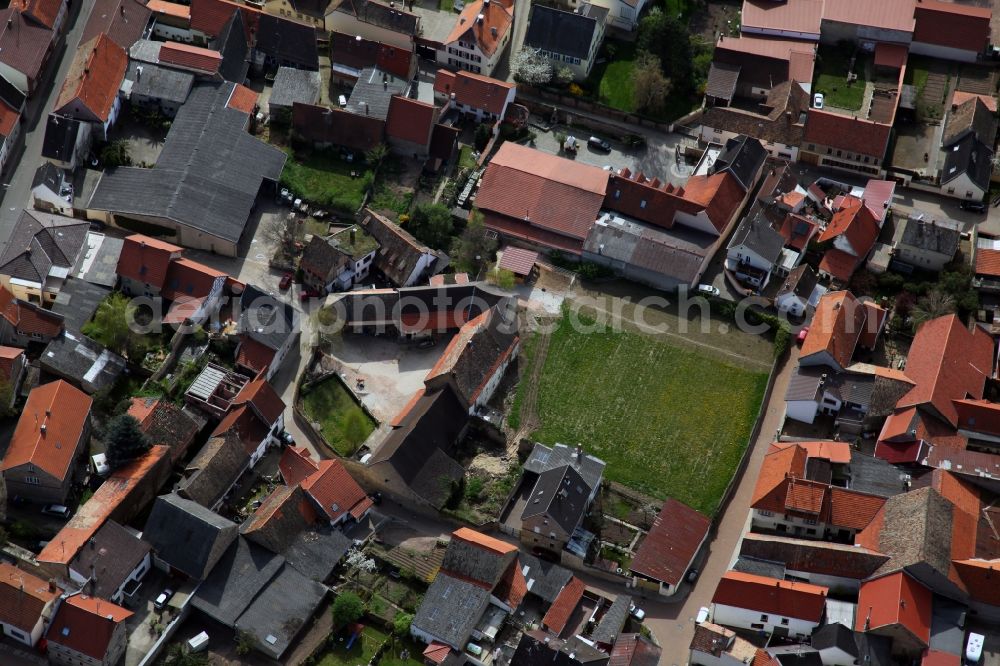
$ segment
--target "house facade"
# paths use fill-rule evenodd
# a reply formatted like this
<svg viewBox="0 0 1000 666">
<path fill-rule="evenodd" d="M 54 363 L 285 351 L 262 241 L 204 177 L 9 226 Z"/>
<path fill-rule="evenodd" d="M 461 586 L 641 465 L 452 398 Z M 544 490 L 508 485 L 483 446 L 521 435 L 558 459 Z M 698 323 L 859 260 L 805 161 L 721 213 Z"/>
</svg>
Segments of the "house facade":
<svg viewBox="0 0 1000 666">
<path fill-rule="evenodd" d="M 494 121 L 504 118 L 509 107 L 514 101 L 516 94 L 515 84 L 464 71 L 452 72 L 443 68 L 438 70 L 434 84 L 434 92 L 444 99 L 447 106 L 457 110 L 464 115 L 473 116 L 477 122 Z"/>
<path fill-rule="evenodd" d="M 54 582 L 48 582 L 6 562 L 0 562 L 0 631 L 6 636 L 21 644 L 32 647 L 37 645 L 50 621 L 62 591 Z"/>
<path fill-rule="evenodd" d="M 541 55 L 549 60 L 556 72 L 565 67 L 572 72 L 574 80 L 581 81 L 589 76 L 604 38 L 605 24 L 609 9 L 583 1 L 571 11 L 540 5 L 532 6 L 524 42 L 525 47 L 537 49 Z"/>
<path fill-rule="evenodd" d="M 436 61 L 441 65 L 456 70 L 464 70 L 478 74 L 491 76 L 510 42 L 512 32 L 514 5 L 510 0 L 475 0 L 465 5 L 452 31 L 445 39 L 437 52 Z"/>
<path fill-rule="evenodd" d="M 74 594 L 61 603 L 46 637 L 50 662 L 62 666 L 115 666 L 122 658 L 126 649 L 128 630 L 124 622 L 134 614 L 124 608 L 100 599 L 82 594 Z"/>
<path fill-rule="evenodd" d="M 721 579 L 712 600 L 712 619 L 717 624 L 757 632 L 771 633 L 796 639 L 805 639 L 819 626 L 824 616 L 828 589 L 821 586 L 781 580 L 729 570 Z"/>
</svg>

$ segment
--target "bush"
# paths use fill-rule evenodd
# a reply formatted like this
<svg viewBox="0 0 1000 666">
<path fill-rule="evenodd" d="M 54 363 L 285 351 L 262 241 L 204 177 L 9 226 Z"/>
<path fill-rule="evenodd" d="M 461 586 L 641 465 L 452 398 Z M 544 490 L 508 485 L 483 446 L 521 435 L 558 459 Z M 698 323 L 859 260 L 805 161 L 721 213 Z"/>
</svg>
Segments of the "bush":
<svg viewBox="0 0 1000 666">
<path fill-rule="evenodd" d="M 361 618 L 364 613 L 364 604 L 358 595 L 352 592 L 346 591 L 338 595 L 334 602 L 332 609 L 332 614 L 334 627 L 339 629 Z"/>
</svg>

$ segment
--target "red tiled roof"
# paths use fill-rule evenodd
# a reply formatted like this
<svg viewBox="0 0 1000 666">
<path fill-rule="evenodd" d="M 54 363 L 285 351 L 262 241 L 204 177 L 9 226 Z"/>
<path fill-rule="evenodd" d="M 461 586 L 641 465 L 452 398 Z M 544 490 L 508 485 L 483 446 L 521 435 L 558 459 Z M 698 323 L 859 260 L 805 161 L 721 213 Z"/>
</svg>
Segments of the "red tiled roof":
<svg viewBox="0 0 1000 666">
<path fill-rule="evenodd" d="M 448 97 L 454 93 L 456 103 L 485 111 L 498 116 L 503 112 L 510 91 L 515 88 L 515 84 L 474 73 L 463 71 L 454 73 L 442 68 L 438 70 L 434 84 L 434 91 Z"/>
<path fill-rule="evenodd" d="M 19 358 L 23 358 L 24 350 L 17 348 L 4 346 L 0 346 L 0 377 L 7 381 L 11 381 L 16 378 L 13 377 L 15 364 Z"/>
<path fill-rule="evenodd" d="M 257 9 L 225 0 L 191 0 L 191 25 L 192 29 L 213 37 L 218 37 L 223 30 L 235 11 L 239 11 L 242 16 L 246 37 L 249 44 L 256 30 L 261 12 Z"/>
<path fill-rule="evenodd" d="M 842 283 L 847 283 L 861 262 L 860 258 L 838 249 L 834 248 L 826 251 L 819 265 L 819 272 L 826 273 Z"/>
<path fill-rule="evenodd" d="M 967 91 L 956 90 L 953 94 L 951 103 L 952 107 L 959 106 L 972 99 L 979 99 L 992 113 L 997 113 L 998 109 L 997 100 L 995 96 L 966 92 Z"/>
<path fill-rule="evenodd" d="M 451 535 L 451 539 L 457 539 L 498 555 L 505 555 L 518 550 L 516 546 L 507 542 L 487 535 L 469 528 L 462 527 L 454 531 Z"/>
<path fill-rule="evenodd" d="M 836 486 L 830 486 L 829 510 L 827 522 L 840 528 L 861 530 L 870 525 L 885 504 L 885 498 L 846 489 Z"/>
<path fill-rule="evenodd" d="M 929 446 L 922 441 L 898 442 L 887 441 L 880 439 L 876 445 L 874 456 L 892 464 L 898 464 L 915 463 L 921 461 L 927 454 Z"/>
<path fill-rule="evenodd" d="M 306 140 L 321 143 L 329 143 L 357 150 L 367 150 L 380 143 L 383 138 L 385 122 L 380 118 L 352 113 L 341 109 L 294 102 L 292 110 L 292 126 Z"/>
<path fill-rule="evenodd" d="M 959 655 L 939 650 L 929 649 L 923 656 L 921 662 L 921 666 L 960 666 L 962 660 Z"/>
<path fill-rule="evenodd" d="M 439 311 L 428 313 L 401 313 L 399 321 L 401 332 L 405 334 L 430 331 L 437 332 L 444 332 L 461 328 L 469 321 L 470 309 L 462 308 L 458 310 Z"/>
<path fill-rule="evenodd" d="M 779 231 L 785 240 L 785 245 L 799 251 L 804 250 L 820 225 L 815 221 L 797 214 L 788 214 L 785 218 Z M 799 232 L 802 228 L 806 231 L 803 233 Z"/>
<path fill-rule="evenodd" d="M 342 463 L 336 460 L 323 460 L 318 463 L 319 469 L 301 482 L 302 488 L 317 502 L 332 523 L 339 520 L 348 513 L 357 520 L 373 505 L 372 500 L 368 498 L 365 492 L 351 476 Z"/>
<path fill-rule="evenodd" d="M 158 399 L 143 397 L 133 397 L 129 407 L 126 413 L 138 421 L 141 428 L 149 424 L 160 400 Z"/>
<path fill-rule="evenodd" d="M 672 585 L 676 585 L 681 581 L 693 559 L 707 535 L 711 525 L 710 519 L 694 509 L 670 497 L 664 502 L 658 515 L 631 563 L 630 570 L 645 577 Z"/>
<path fill-rule="evenodd" d="M 0 562 L 0 623 L 8 624 L 30 633 L 35 628 L 46 605 L 55 600 L 63 592 L 58 588 L 51 592 L 47 582 L 6 562 Z"/>
<path fill-rule="evenodd" d="M 48 641 L 70 649 L 102 662 L 107 654 L 115 630 L 120 623 L 131 617 L 133 613 L 108 601 L 80 594 L 76 594 L 66 599 L 60 606 L 47 633 Z"/>
<path fill-rule="evenodd" d="M 449 35 L 442 41 L 446 45 L 451 44 L 460 40 L 476 44 L 486 56 L 491 56 L 502 43 L 513 23 L 512 13 L 500 2 L 486 2 L 482 0 L 476 0 L 465 5 Z M 481 15 L 483 20 L 479 21 Z"/>
<path fill-rule="evenodd" d="M 431 104 L 395 94 L 390 100 L 385 129 L 387 137 L 409 142 L 422 146 L 428 145 L 435 120 L 435 107 Z"/>
<path fill-rule="evenodd" d="M 182 251 L 181 247 L 139 234 L 135 234 L 125 238 L 117 266 L 117 273 L 121 276 L 151 285 L 157 289 L 162 289 L 165 283 L 167 272 L 173 255 L 179 255 Z"/>
<path fill-rule="evenodd" d="M 17 7 L 26 16 L 47 28 L 54 30 L 60 13 L 65 5 L 64 0 L 21 0 L 21 2 L 12 2 L 10 6 Z"/>
<path fill-rule="evenodd" d="M 515 238 L 544 247 L 580 255 L 582 251 L 584 239 L 576 239 L 537 227 L 527 222 L 487 211 L 484 213 L 483 220 L 486 227 L 503 235 Z"/>
<path fill-rule="evenodd" d="M 862 301 L 866 314 L 866 320 L 864 329 L 859 339 L 859 344 L 866 349 L 873 349 L 877 342 L 878 337 L 882 330 L 888 315 L 888 311 L 873 301 L 869 300 Z"/>
<path fill-rule="evenodd" d="M 515 609 L 519 608 L 528 592 L 527 582 L 516 559 L 510 565 L 504 575 L 493 590 L 493 594 L 511 608 Z"/>
<path fill-rule="evenodd" d="M 17 299 L 5 288 L 0 285 L 0 315 L 18 332 L 27 335 L 35 333 L 48 338 L 58 335 L 63 330 L 63 319 L 58 315 L 33 304 Z"/>
<path fill-rule="evenodd" d="M 808 456 L 806 449 L 798 446 L 793 446 L 770 452 L 763 459 L 754 492 L 751 499 L 751 507 L 756 508 L 766 509 L 770 507 L 760 505 L 764 501 L 773 502 L 774 498 L 770 497 L 774 491 L 782 485 L 789 476 L 800 478 L 804 477 Z"/>
<path fill-rule="evenodd" d="M 107 122 L 127 68 L 128 58 L 127 53 L 104 33 L 79 47 L 73 60 L 55 105 L 55 111 L 66 111 L 65 107 L 76 101 L 102 122 Z"/>
<path fill-rule="evenodd" d="M 448 657 L 451 651 L 451 647 L 445 644 L 432 641 L 424 651 L 422 655 L 426 661 L 429 661 L 434 664 L 443 664 Z"/>
<path fill-rule="evenodd" d="M 723 232 L 737 210 L 744 197 L 744 191 L 735 177 L 731 172 L 727 171 L 709 176 L 701 176 L 697 175 L 690 177 L 685 185 L 683 198 L 689 202 L 693 202 L 705 208 L 708 218 L 719 233 Z"/>
<path fill-rule="evenodd" d="M 1000 606 L 1000 560 L 965 559 L 967 560 L 953 562 L 959 576 L 973 599 L 992 606 Z"/>
<path fill-rule="evenodd" d="M 967 6 L 934 0 L 918 0 L 914 12 L 915 25 L 913 32 L 913 41 L 962 50 L 980 52 L 990 40 L 992 11 L 987 7 L 979 7 Z"/>
<path fill-rule="evenodd" d="M 875 47 L 874 62 L 876 66 L 899 69 L 905 65 L 908 55 L 908 49 L 906 45 L 883 42 L 878 42 Z"/>
<path fill-rule="evenodd" d="M 0 471 L 6 471 L 29 463 L 57 479 L 63 480 L 71 470 L 72 463 L 78 452 L 77 446 L 89 418 L 92 400 L 89 396 L 61 379 L 34 388 L 29 395 L 16 427 L 6 454 L 0 466 Z"/>
<path fill-rule="evenodd" d="M 836 0 L 836 2 L 825 2 L 823 16 L 824 20 L 850 24 L 860 26 L 905 32 L 911 32 L 913 28 L 913 14 L 914 0 L 882 0 L 874 4 L 868 0 Z"/>
<path fill-rule="evenodd" d="M 580 241 L 584 240 L 595 222 L 604 200 L 609 174 L 600 168 L 562 158 L 511 142 L 505 142 L 491 160 L 484 174 L 476 202 L 481 210 L 528 222 L 531 226 L 558 233 Z"/>
<path fill-rule="evenodd" d="M 656 645 L 638 633 L 623 633 L 618 636 L 613 647 L 610 660 L 606 666 L 655 666 L 659 664 L 662 651 L 660 647 Z"/>
<path fill-rule="evenodd" d="M 242 335 L 236 360 L 236 364 L 249 369 L 257 373 L 265 371 L 271 363 L 275 355 L 275 351 L 247 335 Z"/>
<path fill-rule="evenodd" d="M 526 276 L 530 275 L 533 268 L 538 259 L 538 252 L 510 246 L 506 246 L 502 251 L 502 255 L 497 267 L 503 270 L 509 270 L 516 275 L 521 276 Z"/>
<path fill-rule="evenodd" d="M 266 439 L 270 431 L 270 426 L 262 422 L 252 408 L 245 404 L 231 409 L 220 422 L 212 434 L 213 437 L 219 437 L 232 430 L 244 448 L 247 455 L 251 456 L 258 448 L 261 442 Z"/>
<path fill-rule="evenodd" d="M 221 52 L 178 42 L 163 42 L 160 47 L 159 58 L 161 62 L 185 68 L 213 74 L 218 72 L 222 59 Z"/>
<path fill-rule="evenodd" d="M 842 236 L 848 241 L 858 257 L 865 257 L 874 245 L 879 233 L 878 221 L 872 211 L 864 203 L 861 199 L 851 196 L 847 196 L 841 208 L 834 215 L 831 221 L 823 231 L 818 238 L 818 242 L 828 242 Z"/>
<path fill-rule="evenodd" d="M 319 470 L 319 464 L 311 459 L 309 451 L 303 447 L 288 446 L 284 451 L 279 462 L 279 472 L 287 485 L 296 485 Z"/>
<path fill-rule="evenodd" d="M 407 418 L 416 405 L 425 394 L 425 388 L 420 387 L 397 414 L 390 423 L 391 428 L 395 428 L 400 427 Z"/>
<path fill-rule="evenodd" d="M 228 277 L 225 273 L 199 263 L 180 257 L 169 262 L 161 294 L 166 299 L 171 301 L 186 298 L 200 298 L 209 295 L 216 280 L 221 277 Z"/>
<path fill-rule="evenodd" d="M 915 461 L 921 461 L 927 454 L 926 445 L 951 450 L 965 450 L 967 443 L 967 438 L 957 432 L 953 425 L 913 406 L 897 408 L 886 421 L 879 436 L 879 442 L 898 444 L 909 442 L 921 442 L 926 446 L 918 449 L 905 449 L 917 456 Z M 893 456 L 887 449 L 882 449 L 882 455 Z M 904 453 L 900 448 L 900 456 Z M 877 444 L 876 451 L 880 451 Z"/>
<path fill-rule="evenodd" d="M 748 609 L 768 614 L 775 614 L 787 617 L 818 622 L 824 613 L 828 588 L 799 582 L 787 581 L 729 570 L 721 579 L 712 598 L 712 603 Z"/>
<path fill-rule="evenodd" d="M 1000 277 L 1000 250 L 989 249 L 980 247 L 976 249 L 976 256 L 975 271 L 977 275 L 983 275 Z"/>
<path fill-rule="evenodd" d="M 809 110 L 803 137 L 803 144 L 817 144 L 882 159 L 885 153 L 891 129 L 890 125 L 883 124 L 813 108 Z"/>
<path fill-rule="evenodd" d="M 258 101 L 258 96 L 257 92 L 241 84 L 236 84 L 226 106 L 249 114 L 253 113 Z"/>
<path fill-rule="evenodd" d="M 819 300 L 816 311 L 800 353 L 800 358 L 805 358 L 826 351 L 843 369 L 849 365 L 866 322 L 866 310 L 849 291 L 842 291 L 826 293 Z"/>
<path fill-rule="evenodd" d="M 818 458 L 827 460 L 834 464 L 849 464 L 851 459 L 851 447 L 849 443 L 844 441 L 820 440 L 792 442 L 773 442 L 769 447 L 768 454 L 794 447 L 799 447 L 806 451 L 808 458 Z"/>
<path fill-rule="evenodd" d="M 902 571 L 879 578 L 863 582 L 859 592 L 855 626 L 855 631 L 865 631 L 887 626 L 897 625 L 906 629 L 925 645 L 929 642 L 930 634 L 932 594 L 928 589 Z"/>
<path fill-rule="evenodd" d="M 819 515 L 824 504 L 829 486 L 825 484 L 806 480 L 797 480 L 793 478 L 785 484 L 786 490 L 784 505 L 785 510 Z"/>
<path fill-rule="evenodd" d="M 581 599 L 585 590 L 585 584 L 574 575 L 559 593 L 542 619 L 542 623 L 548 630 L 557 635 L 561 634 Z"/>
<path fill-rule="evenodd" d="M 994 343 L 988 333 L 976 324 L 971 333 L 956 315 L 948 315 L 924 323 L 917 331 L 907 357 L 907 375 L 917 384 L 897 404 L 897 408 L 922 405 L 932 406 L 942 418 L 953 426 L 957 423 L 957 412 L 952 400 L 972 397 L 977 399 L 982 398 L 986 378 L 991 374 L 993 365 Z"/>
<path fill-rule="evenodd" d="M 160 14 L 190 21 L 191 15 L 191 10 L 190 6 L 165 0 L 149 0 L 146 5 L 149 10 L 156 14 Z"/>
<path fill-rule="evenodd" d="M 953 403 L 956 411 L 957 419 L 956 428 L 996 437 L 1000 437 L 1000 404 L 978 399 L 954 399 Z"/>
<path fill-rule="evenodd" d="M 747 0 L 743 3 L 741 23 L 749 28 L 760 28 L 770 30 L 779 30 L 796 33 L 819 34 L 824 4 L 823 0 L 799 0 L 795 2 L 776 3 L 769 0 Z"/>
<path fill-rule="evenodd" d="M 4 101 L 0 100 L 0 137 L 10 137 L 21 117 L 19 112 Z"/>
<path fill-rule="evenodd" d="M 272 386 L 262 376 L 258 376 L 255 380 L 248 382 L 233 401 L 234 406 L 249 403 L 253 405 L 258 413 L 268 425 L 273 425 L 284 411 L 285 405 Z"/>
</svg>

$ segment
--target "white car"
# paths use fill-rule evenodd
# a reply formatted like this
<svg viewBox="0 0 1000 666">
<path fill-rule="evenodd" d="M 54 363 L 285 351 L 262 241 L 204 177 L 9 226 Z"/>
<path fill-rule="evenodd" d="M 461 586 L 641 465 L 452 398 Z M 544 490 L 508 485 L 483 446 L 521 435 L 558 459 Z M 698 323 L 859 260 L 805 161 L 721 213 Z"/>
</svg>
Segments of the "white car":
<svg viewBox="0 0 1000 666">
<path fill-rule="evenodd" d="M 823 93 L 815 93 L 813 99 L 813 104 L 814 108 L 819 109 L 824 109 L 824 102 L 825 98 Z"/>
<path fill-rule="evenodd" d="M 156 610 L 163 610 L 174 594 L 171 588 L 167 588 L 156 597 L 153 605 Z"/>
<path fill-rule="evenodd" d="M 721 292 L 718 288 L 711 285 L 705 284 L 699 284 L 697 288 L 698 293 L 703 295 L 714 296 L 719 296 Z"/>
<path fill-rule="evenodd" d="M 645 615 L 645 611 L 641 608 L 637 607 L 635 603 L 631 603 L 629 609 L 631 614 L 637 621 L 641 623 L 644 619 Z"/>
<path fill-rule="evenodd" d="M 701 624 L 707 621 L 709 617 L 710 612 L 708 607 L 701 607 L 698 612 L 696 619 L 696 624 Z"/>
</svg>

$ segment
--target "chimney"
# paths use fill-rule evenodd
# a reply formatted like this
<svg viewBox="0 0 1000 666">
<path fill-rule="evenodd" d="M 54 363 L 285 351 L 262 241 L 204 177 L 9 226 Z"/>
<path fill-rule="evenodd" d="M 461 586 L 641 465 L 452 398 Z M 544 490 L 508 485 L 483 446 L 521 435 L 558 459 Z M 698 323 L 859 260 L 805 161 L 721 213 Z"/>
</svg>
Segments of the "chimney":
<svg viewBox="0 0 1000 666">
<path fill-rule="evenodd" d="M 369 115 L 369 110 L 370 112 L 369 105 L 366 101 L 365 104 L 365 110 L 366 116 Z"/>
<path fill-rule="evenodd" d="M 355 227 L 351 227 L 350 232 L 350 241 L 352 245 L 355 243 L 356 235 L 356 231 Z"/>
<path fill-rule="evenodd" d="M 125 9 L 124 5 L 120 5 L 120 12 L 121 16 L 124 16 L 125 14 Z"/>
<path fill-rule="evenodd" d="M 44 423 L 40 425 L 40 431 L 42 434 L 46 433 L 46 423 L 45 425 Z"/>
<path fill-rule="evenodd" d="M 57 588 L 56 582 L 54 578 L 50 578 L 48 582 L 48 588 L 49 592 L 54 593 L 56 592 Z"/>
</svg>

